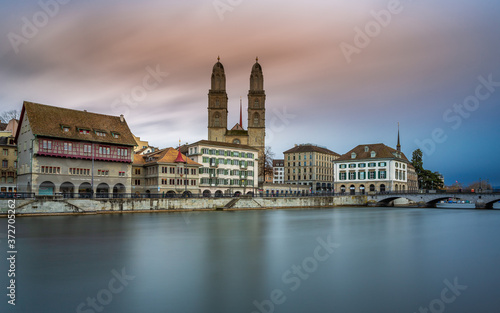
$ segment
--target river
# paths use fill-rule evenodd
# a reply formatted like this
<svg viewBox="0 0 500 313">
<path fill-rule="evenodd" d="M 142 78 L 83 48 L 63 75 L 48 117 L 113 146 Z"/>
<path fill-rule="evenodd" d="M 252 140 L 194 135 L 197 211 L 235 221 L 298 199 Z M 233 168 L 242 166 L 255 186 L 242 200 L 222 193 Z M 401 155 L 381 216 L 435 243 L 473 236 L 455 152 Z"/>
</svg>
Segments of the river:
<svg viewBox="0 0 500 313">
<path fill-rule="evenodd" d="M 2 312 L 44 313 L 91 312 L 143 313 L 160 312 L 268 313 L 349 312 L 426 312 L 497 312 L 500 306 L 500 211 L 441 209 L 349 207 L 345 208 L 297 210 L 266 210 L 227 212 L 152 213 L 79 216 L 27 217 L 16 219 L 17 254 L 16 259 L 16 307 L 9 306 L 5 295 L 0 306 Z M 6 291 L 8 262 L 5 257 L 0 260 L 2 272 L 0 276 L 1 285 Z M 6 219 L 0 219 L 2 235 L 6 233 Z M 7 252 L 5 234 L 0 243 Z"/>
</svg>

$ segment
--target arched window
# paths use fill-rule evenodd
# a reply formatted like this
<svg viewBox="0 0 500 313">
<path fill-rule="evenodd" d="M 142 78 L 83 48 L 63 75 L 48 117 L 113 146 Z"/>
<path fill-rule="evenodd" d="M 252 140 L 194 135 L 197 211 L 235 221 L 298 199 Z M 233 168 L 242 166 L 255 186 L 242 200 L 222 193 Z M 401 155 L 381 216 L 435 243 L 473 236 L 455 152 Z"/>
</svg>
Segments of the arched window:
<svg viewBox="0 0 500 313">
<path fill-rule="evenodd" d="M 219 108 L 218 107 L 220 106 L 219 99 L 216 99 L 215 103 L 215 107 Z"/>
<path fill-rule="evenodd" d="M 260 117 L 258 113 L 254 113 L 253 118 L 253 122 L 254 126 L 258 126 L 260 122 Z"/>
<path fill-rule="evenodd" d="M 233 142 L 233 144 L 240 144 L 240 140 L 238 139 L 234 139 Z"/>
<path fill-rule="evenodd" d="M 257 98 L 254 102 L 254 108 L 259 108 L 259 101 Z"/>
<path fill-rule="evenodd" d="M 217 111 L 215 114 L 214 112 L 214 125 L 215 127 L 219 127 L 221 126 L 220 123 L 220 115 Z"/>
</svg>

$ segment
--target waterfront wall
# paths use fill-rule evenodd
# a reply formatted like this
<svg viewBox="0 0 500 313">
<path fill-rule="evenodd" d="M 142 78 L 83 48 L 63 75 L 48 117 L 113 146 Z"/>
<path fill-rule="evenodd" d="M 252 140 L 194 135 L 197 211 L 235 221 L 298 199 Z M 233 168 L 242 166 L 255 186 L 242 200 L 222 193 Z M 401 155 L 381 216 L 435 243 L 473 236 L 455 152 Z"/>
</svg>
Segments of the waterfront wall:
<svg viewBox="0 0 500 313">
<path fill-rule="evenodd" d="M 50 200 L 34 199 L 15 200 L 16 214 L 50 214 L 73 213 L 95 213 L 118 212 L 148 212 L 160 210 L 198 210 L 202 209 L 211 210 L 263 209 L 282 208 L 332 207 L 337 206 L 363 206 L 367 204 L 367 196 L 337 196 L 333 197 L 302 197 L 270 198 L 182 198 L 142 199 L 72 199 Z M 9 205 L 8 200 L 0 200 L 0 213 L 7 213 L 7 209 Z"/>
</svg>

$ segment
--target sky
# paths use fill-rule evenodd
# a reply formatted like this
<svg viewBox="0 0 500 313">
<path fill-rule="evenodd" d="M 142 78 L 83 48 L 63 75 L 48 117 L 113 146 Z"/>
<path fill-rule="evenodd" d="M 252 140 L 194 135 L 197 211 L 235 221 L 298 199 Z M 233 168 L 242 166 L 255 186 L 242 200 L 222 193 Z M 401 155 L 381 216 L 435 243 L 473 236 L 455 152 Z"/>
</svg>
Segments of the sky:
<svg viewBox="0 0 500 313">
<path fill-rule="evenodd" d="M 410 160 L 414 150 L 420 148 L 424 154 L 424 168 L 443 173 L 447 185 L 457 182 L 467 184 L 480 179 L 500 187 L 500 113 L 500 2 L 491 0 L 464 1 L 454 0 L 357 1 L 323 0 L 304 1 L 212 0 L 81 1 L 76 0 L 0 1 L 0 111 L 21 110 L 23 101 L 27 101 L 112 115 L 124 114 L 131 131 L 152 145 L 163 148 L 207 138 L 207 106 L 211 72 L 219 55 L 226 72 L 230 128 L 239 121 L 239 100 L 243 97 L 243 127 L 247 128 L 246 109 L 250 72 L 257 56 L 263 69 L 266 98 L 266 142 L 278 158 L 295 144 L 314 143 L 343 155 L 359 144 L 383 143 L 395 149 L 399 122 L 402 150 Z"/>
</svg>

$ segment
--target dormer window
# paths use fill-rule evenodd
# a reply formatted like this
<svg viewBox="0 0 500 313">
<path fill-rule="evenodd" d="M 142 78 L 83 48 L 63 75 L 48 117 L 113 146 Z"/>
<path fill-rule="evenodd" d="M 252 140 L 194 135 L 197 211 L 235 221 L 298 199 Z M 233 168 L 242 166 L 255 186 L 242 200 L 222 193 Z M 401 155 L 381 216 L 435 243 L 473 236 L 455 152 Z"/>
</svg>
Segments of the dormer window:
<svg viewBox="0 0 500 313">
<path fill-rule="evenodd" d="M 80 134 L 90 134 L 90 130 L 88 129 L 79 129 L 81 128 L 78 129 Z"/>
<path fill-rule="evenodd" d="M 104 136 L 106 136 L 106 132 L 97 130 L 96 132 L 95 130 L 95 134 L 98 136 L 106 137 Z"/>
<path fill-rule="evenodd" d="M 112 137 L 115 138 L 119 138 L 120 136 L 120 134 L 116 132 L 111 132 Z"/>
<path fill-rule="evenodd" d="M 351 158 L 354 159 L 356 158 L 356 153 L 354 152 L 352 153 L 351 154 Z"/>
<path fill-rule="evenodd" d="M 62 128 L 63 132 L 69 132 L 70 128 L 69 126 L 65 125 L 61 125 L 61 130 Z"/>
<path fill-rule="evenodd" d="M 369 152 L 369 147 L 367 146 L 364 147 L 364 152 Z"/>
<path fill-rule="evenodd" d="M 375 151 L 371 151 L 371 156 L 372 158 L 376 157 L 376 152 Z"/>
</svg>

